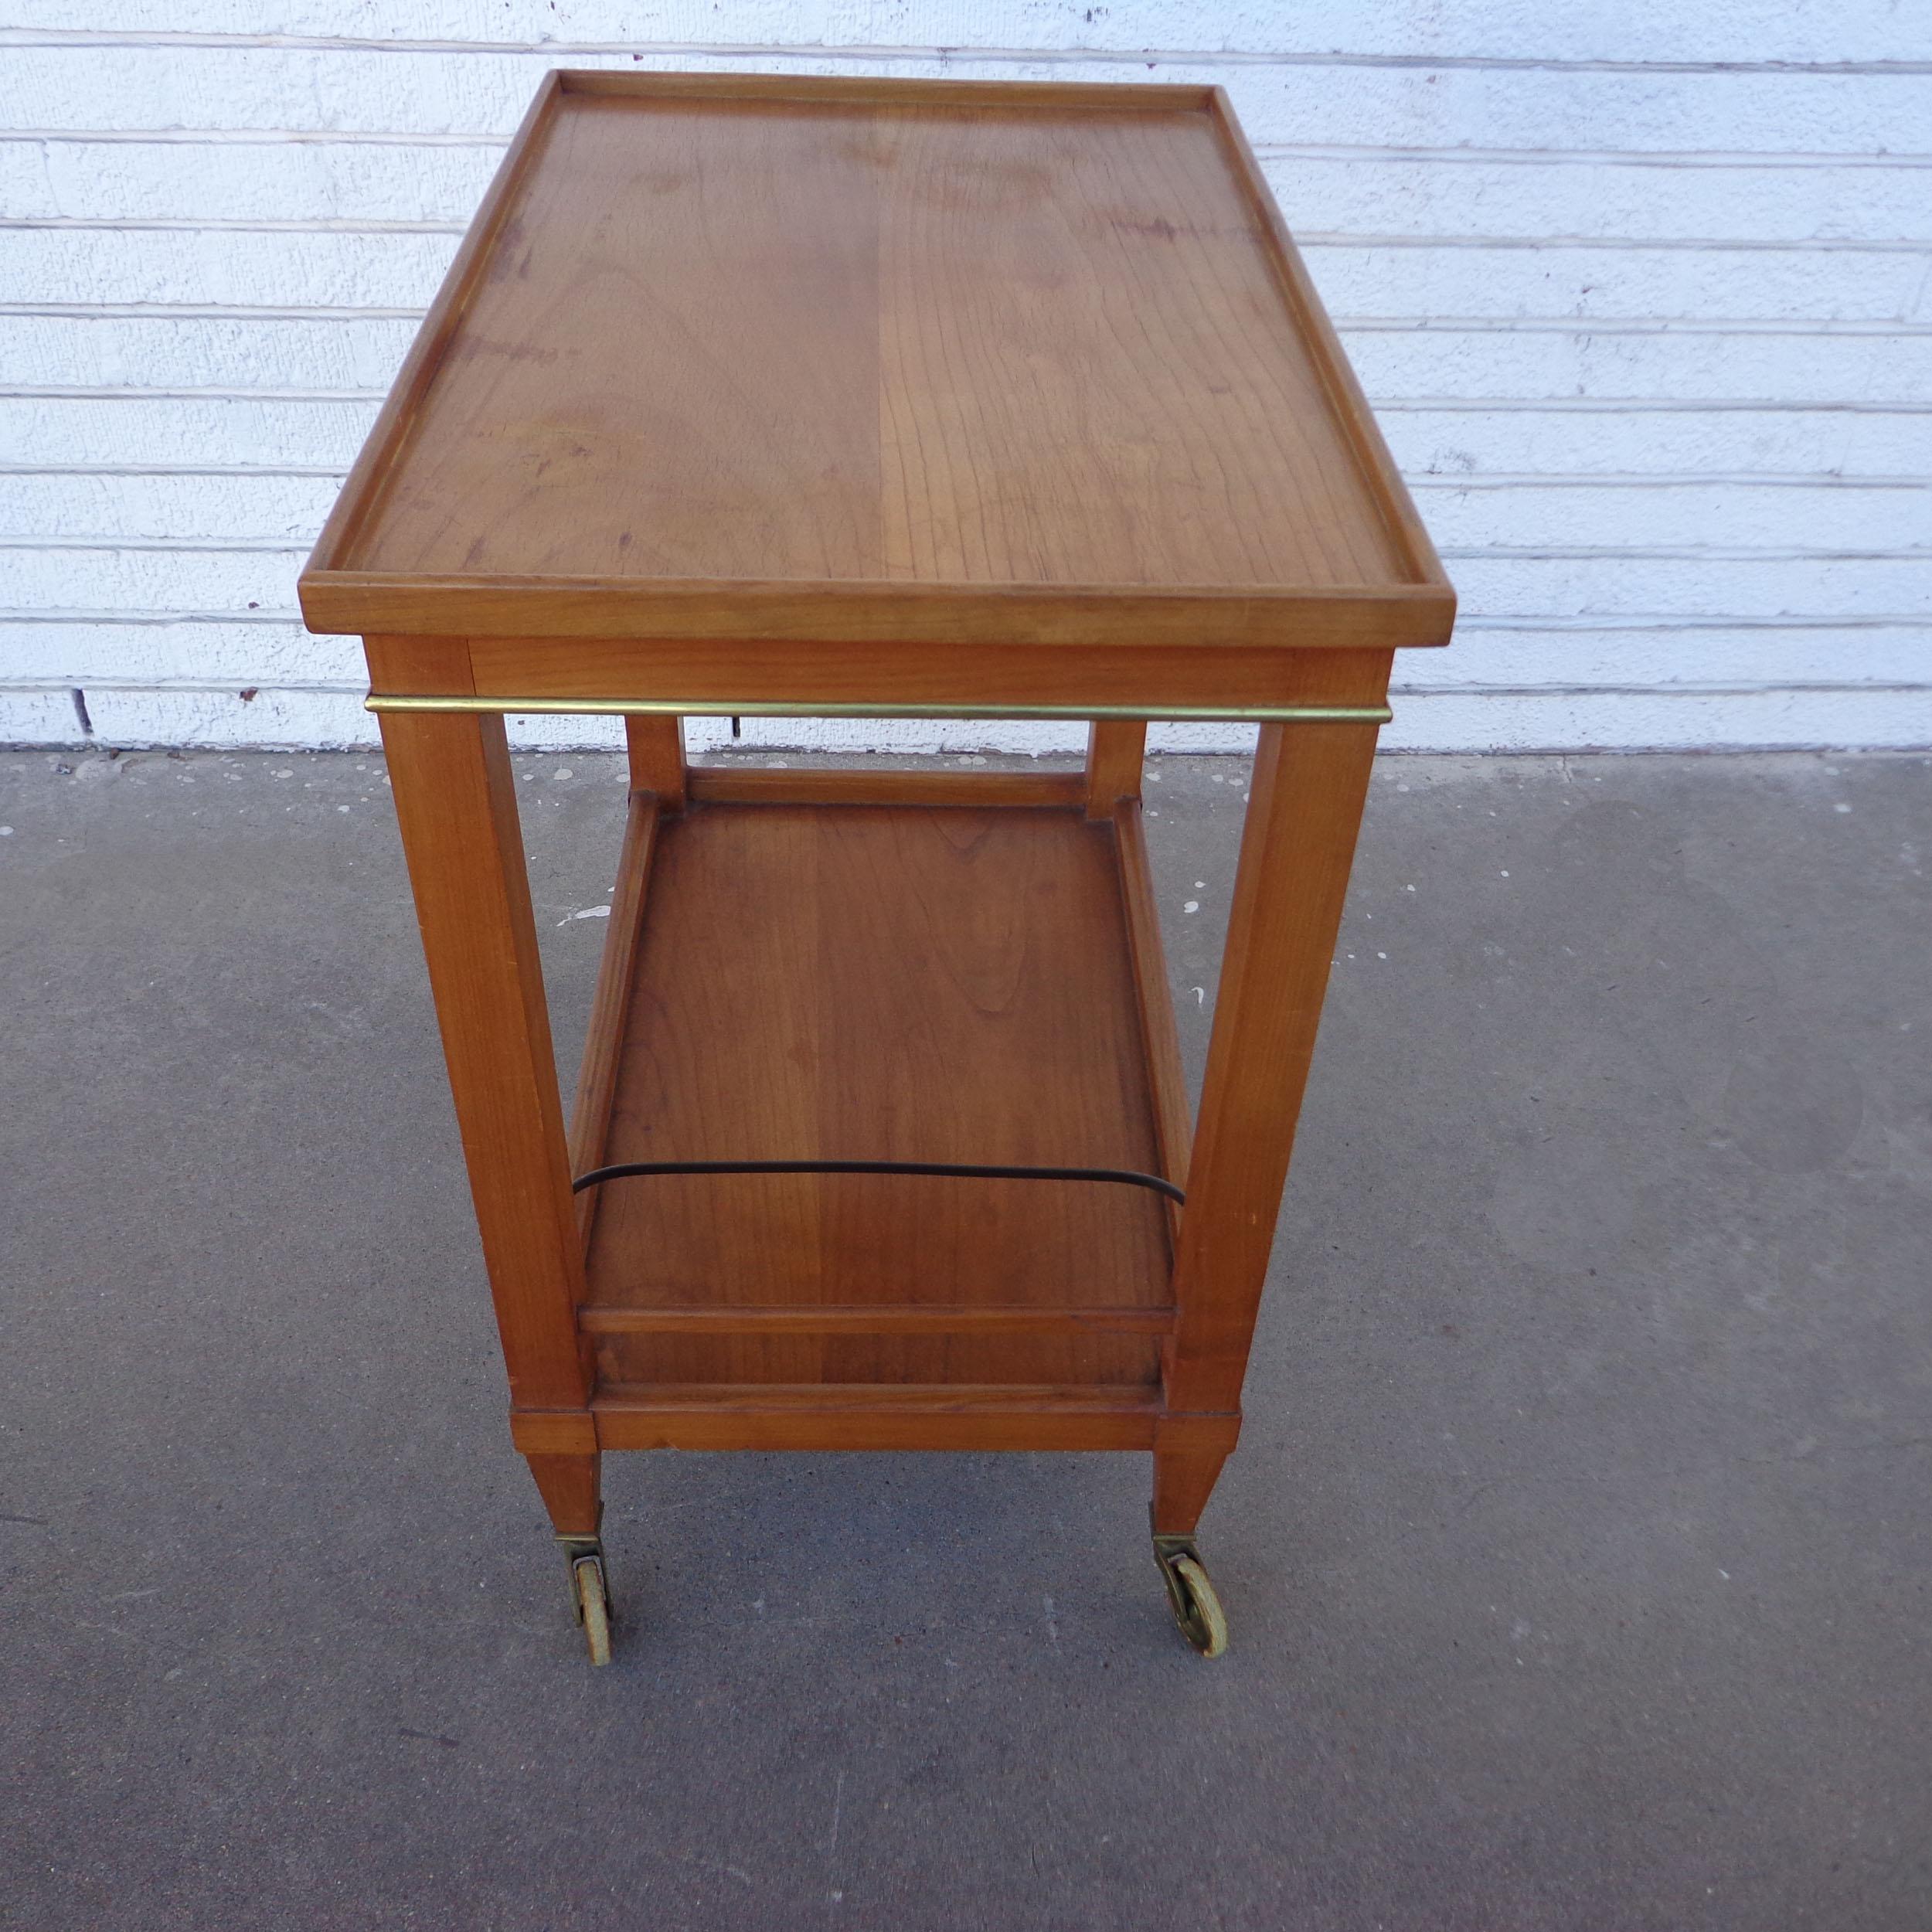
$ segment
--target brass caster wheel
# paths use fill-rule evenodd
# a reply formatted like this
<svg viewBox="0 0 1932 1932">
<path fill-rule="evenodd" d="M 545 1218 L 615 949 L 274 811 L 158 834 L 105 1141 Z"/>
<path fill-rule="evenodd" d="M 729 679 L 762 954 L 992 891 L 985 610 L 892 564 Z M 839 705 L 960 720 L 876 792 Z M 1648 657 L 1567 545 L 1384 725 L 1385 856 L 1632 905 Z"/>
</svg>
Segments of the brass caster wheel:
<svg viewBox="0 0 1932 1932">
<path fill-rule="evenodd" d="M 1201 1656 L 1210 1658 L 1220 1656 L 1227 1648 L 1229 1633 L 1226 1617 L 1213 1585 L 1189 1538 L 1155 1536 L 1155 1554 L 1166 1586 L 1174 1619 L 1184 1637 Z"/>
<path fill-rule="evenodd" d="M 594 1666 L 607 1665 L 611 1661 L 611 1608 L 603 1559 L 599 1553 L 575 1556 L 570 1564 L 573 1593 L 577 1617 L 583 1629 L 590 1662 Z"/>
</svg>

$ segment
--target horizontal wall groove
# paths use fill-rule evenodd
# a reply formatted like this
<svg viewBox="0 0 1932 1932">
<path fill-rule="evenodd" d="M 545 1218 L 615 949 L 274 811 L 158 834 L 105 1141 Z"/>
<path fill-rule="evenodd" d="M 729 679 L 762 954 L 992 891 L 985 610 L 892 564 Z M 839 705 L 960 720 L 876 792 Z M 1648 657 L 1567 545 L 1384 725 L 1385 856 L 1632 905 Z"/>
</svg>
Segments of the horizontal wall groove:
<svg viewBox="0 0 1932 1932">
<path fill-rule="evenodd" d="M 1818 632 L 1899 631 L 1932 637 L 1932 614 L 1920 613 L 1866 616 L 1805 615 L 1770 617 L 1692 615 L 1664 612 L 1599 616 L 1594 615 L 1458 614 L 1456 626 L 1458 633 L 1481 631 L 1543 631 L 1639 633 L 1650 631 L 1674 635 L 1725 631 Z"/>
<path fill-rule="evenodd" d="M 1375 410 L 1387 415 L 1420 412 L 1474 414 L 1730 414 L 1906 416 L 1932 415 L 1932 396 L 1923 401 L 1863 401 L 1626 397 L 1383 396 L 1372 398 Z M 0 399 L 141 403 L 155 401 L 291 402 L 335 405 L 380 402 L 386 390 L 199 386 L 143 388 L 97 386 L 0 386 Z"/>
<path fill-rule="evenodd" d="M 420 307 L 160 303 L 18 302 L 0 302 L 0 315 L 40 316 L 82 319 L 177 319 L 341 321 L 400 320 L 420 322 L 426 311 Z"/>
<path fill-rule="evenodd" d="M 1676 697 L 1796 696 L 1854 693 L 1862 696 L 1917 696 L 1932 692 L 1932 683 L 1869 682 L 1705 682 L 1689 680 L 1664 685 L 1585 682 L 1538 684 L 1472 682 L 1468 684 L 1403 685 L 1392 682 L 1388 690 L 1391 700 L 1460 696 L 1507 697 L 1622 696 L 1665 699 Z"/>
<path fill-rule="evenodd" d="M 228 611 L 101 610 L 0 611 L 0 625 L 14 625 L 23 628 L 53 625 L 150 628 L 175 624 L 212 625 L 274 625 L 301 630 L 304 623 L 298 611 L 277 610 Z"/>
<path fill-rule="evenodd" d="M 332 145 L 507 148 L 509 137 L 502 131 L 397 131 L 315 129 L 180 128 L 86 130 L 28 128 L 0 130 L 0 143 L 149 145 L 227 146 Z"/>
<path fill-rule="evenodd" d="M 1821 335 L 1916 338 L 1932 338 L 1932 321 L 1852 318 L 1580 318 L 1573 315 L 1489 317 L 1355 315 L 1332 310 L 1332 319 L 1342 333 L 1438 333 L 1555 334 L 1582 338 L 1627 335 L 1766 335 L 1808 338 Z M 208 320 L 357 321 L 391 320 L 420 321 L 426 311 L 420 307 L 341 304 L 255 304 L 149 302 L 0 301 L 0 315 L 88 320 Z"/>
<path fill-rule="evenodd" d="M 1546 147 L 1414 146 L 1381 144 L 1298 143 L 1266 140 L 1252 144 L 1259 158 L 1333 159 L 1352 162 L 1411 162 L 1447 164 L 1641 167 L 1662 170 L 1751 168 L 1808 169 L 1859 168 L 1910 170 L 1932 168 L 1932 151 L 1874 151 L 1553 148 Z"/>
<path fill-rule="evenodd" d="M 1723 631 L 1807 632 L 1899 631 L 1932 637 L 1932 616 L 1922 613 L 1843 617 L 1828 614 L 1773 617 L 1648 612 L 1580 617 L 1572 614 L 1492 616 L 1475 613 L 1458 615 L 1458 633 L 1490 631 L 1634 634 L 1654 631 L 1673 635 Z M 299 611 L 290 606 L 257 610 L 160 611 L 131 609 L 0 610 L 0 623 L 26 628 L 60 624 L 151 627 L 177 624 L 233 626 L 281 625 L 300 629 L 303 622 Z"/>
<path fill-rule="evenodd" d="M 1390 698 L 1621 696 L 1651 697 L 1855 693 L 1864 696 L 1889 695 L 1916 696 L 1932 691 L 1932 683 L 1862 682 L 1842 680 L 1823 682 L 1685 681 L 1666 685 L 1584 682 L 1406 685 L 1391 682 Z M 83 680 L 86 689 L 141 694 L 158 692 L 237 695 L 232 680 L 152 679 L 137 681 L 91 678 Z M 294 680 L 284 678 L 255 687 L 261 692 L 293 692 L 363 699 L 369 689 L 366 681 Z M 0 675 L 0 692 L 22 693 L 72 689 L 73 679 L 22 679 Z"/>
<path fill-rule="evenodd" d="M 1445 561 L 1509 560 L 1537 562 L 1573 561 L 1846 562 L 1917 561 L 1932 559 L 1932 544 L 1873 549 L 1781 546 L 1749 546 L 1689 545 L 1532 546 L 1489 545 L 1440 547 L 1440 554 Z"/>
<path fill-rule="evenodd" d="M 1865 168 L 1917 170 L 1932 169 L 1932 151 L 1872 151 L 1678 150 L 1406 146 L 1257 141 L 1253 144 L 1259 158 L 1456 164 L 1644 167 L 1664 170 L 1695 168 Z M 138 129 L 0 128 L 0 143 L 266 146 L 385 146 L 506 148 L 508 134 L 488 130 L 404 131 L 297 128 L 223 128 Z"/>
<path fill-rule="evenodd" d="M 188 386 L 141 388 L 124 386 L 16 385 L 0 386 L 0 399 L 118 401 L 191 400 L 344 403 L 379 403 L 388 392 L 382 389 L 332 389 L 269 386 L 250 387 Z"/>
<path fill-rule="evenodd" d="M 1512 398 L 1440 396 L 1406 398 L 1376 397 L 1372 401 L 1378 414 L 1427 411 L 1458 413 L 1665 414 L 1700 413 L 1797 415 L 1819 414 L 1911 416 L 1932 414 L 1932 396 L 1921 401 L 1897 402 L 1828 401 L 1761 401 L 1754 400 L 1616 397 L 1546 397 Z"/>
<path fill-rule="evenodd" d="M 0 550 L 36 549 L 112 550 L 115 552 L 206 554 L 280 553 L 292 556 L 304 556 L 313 548 L 313 539 L 185 538 L 175 539 L 117 536 L 42 536 L 25 533 L 0 536 Z"/>
<path fill-rule="evenodd" d="M 386 234 L 396 233 L 463 234 L 469 223 L 460 220 L 368 219 L 355 218 L 264 219 L 125 217 L 122 218 L 51 216 L 0 217 L 0 230 L 100 232 L 148 232 Z"/>
<path fill-rule="evenodd" d="M 1713 335 L 1788 337 L 1809 339 L 1821 336 L 1859 336 L 1885 338 L 1932 337 L 1932 321 L 1852 318 L 1751 318 L 1726 317 L 1625 318 L 1586 318 L 1573 316 L 1523 317 L 1391 317 L 1334 314 L 1332 318 L 1338 330 L 1350 334 L 1557 334 L 1581 338 L 1675 335 L 1699 338 Z"/>
<path fill-rule="evenodd" d="M 1530 252 L 1566 250 L 1675 252 L 1869 253 L 1924 254 L 1932 252 L 1932 239 L 1879 240 L 1856 238 L 1764 238 L 1598 236 L 1552 233 L 1533 236 L 1467 233 L 1439 234 L 1315 230 L 1298 226 L 1294 237 L 1301 246 L 1335 249 L 1428 249 Z"/>
<path fill-rule="evenodd" d="M 310 465 L 183 463 L 176 464 L 22 464 L 0 462 L 0 476 L 172 477 L 196 476 L 255 478 L 294 478 L 338 480 L 347 477 L 348 464 Z"/>
<path fill-rule="evenodd" d="M 1916 493 L 1932 489 L 1932 472 L 1921 476 L 1893 474 L 1867 476 L 1830 472 L 1658 472 L 1633 474 L 1516 472 L 1414 473 L 1405 478 L 1411 491 L 1475 492 L 1523 489 L 1645 491 L 1741 486 L 1798 491 L 1882 490 Z M 177 475 L 251 478 L 290 478 L 341 479 L 347 476 L 349 464 L 346 462 L 315 464 L 78 463 L 0 463 L 0 476 L 163 477 Z"/>
<path fill-rule="evenodd" d="M 155 693 L 197 693 L 233 697 L 240 695 L 233 681 L 169 679 L 158 678 L 134 681 L 88 678 L 82 681 L 85 690 L 140 695 Z M 366 681 L 348 684 L 338 680 L 299 681 L 284 679 L 268 681 L 253 689 L 263 696 L 283 692 L 351 698 L 359 704 L 369 689 Z M 19 694 L 59 691 L 73 688 L 73 680 L 22 680 L 0 676 L 0 692 Z"/>
<path fill-rule="evenodd" d="M 1646 74 L 1909 77 L 1932 73 L 1932 60 L 1842 61 L 1623 60 L 1482 55 L 1418 55 L 1347 51 L 1307 52 L 1175 48 L 994 48 L 958 44 L 922 45 L 535 40 L 491 41 L 284 34 L 257 35 L 166 31 L 0 29 L 0 47 L 143 51 L 276 51 L 590 59 L 692 58 L 785 62 L 888 63 L 957 60 L 989 64 L 1230 66 L 1260 65 L 1321 68 L 1350 67 L 1417 71 Z"/>
<path fill-rule="evenodd" d="M 1932 543 L 1915 546 L 1849 549 L 1840 546 L 1682 545 L 1580 546 L 1440 545 L 1438 553 L 1445 562 L 1502 561 L 1735 562 L 1913 562 L 1932 560 Z M 224 538 L 213 536 L 168 538 L 107 532 L 89 534 L 22 532 L 0 534 L 0 550 L 55 550 L 176 554 L 283 554 L 299 558 L 313 549 L 313 538 Z"/>
<path fill-rule="evenodd" d="M 1318 230 L 1298 228 L 1297 240 L 1304 247 L 1353 250 L 1396 249 L 1536 252 L 1558 249 L 1659 252 L 1932 255 L 1932 235 L 1922 239 L 1691 237 L 1603 236 L 1558 233 L 1536 236 Z M 192 217 L 87 217 L 0 216 L 0 231 L 368 234 L 463 234 L 469 225 L 465 220 L 385 219 L 335 217 L 290 219 Z"/>
<path fill-rule="evenodd" d="M 1468 491 L 1534 489 L 1641 490 L 1750 487 L 1799 490 L 1896 490 L 1913 494 L 1932 488 L 1932 474 L 1920 476 L 1893 474 L 1867 477 L 1838 473 L 1661 472 L 1621 474 L 1472 473 L 1466 475 L 1434 472 L 1408 474 L 1404 479 L 1410 490 Z"/>
</svg>

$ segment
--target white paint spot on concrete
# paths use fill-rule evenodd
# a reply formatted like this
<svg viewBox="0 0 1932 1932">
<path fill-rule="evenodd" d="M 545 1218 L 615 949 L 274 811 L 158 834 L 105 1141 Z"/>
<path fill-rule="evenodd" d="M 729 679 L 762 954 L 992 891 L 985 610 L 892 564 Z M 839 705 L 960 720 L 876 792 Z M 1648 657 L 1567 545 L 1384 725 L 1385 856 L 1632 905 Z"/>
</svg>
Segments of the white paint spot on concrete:
<svg viewBox="0 0 1932 1932">
<path fill-rule="evenodd" d="M 9 837 L 14 835 L 14 828 L 10 825 L 0 825 L 0 837 Z"/>
<path fill-rule="evenodd" d="M 1834 811 L 1838 814 L 1850 814 L 1853 808 L 1850 804 L 1845 802 L 1838 802 L 1834 804 Z"/>
<path fill-rule="evenodd" d="M 1191 914 L 1199 912 L 1199 901 L 1190 900 L 1184 903 L 1183 909 L 1184 913 Z"/>
</svg>

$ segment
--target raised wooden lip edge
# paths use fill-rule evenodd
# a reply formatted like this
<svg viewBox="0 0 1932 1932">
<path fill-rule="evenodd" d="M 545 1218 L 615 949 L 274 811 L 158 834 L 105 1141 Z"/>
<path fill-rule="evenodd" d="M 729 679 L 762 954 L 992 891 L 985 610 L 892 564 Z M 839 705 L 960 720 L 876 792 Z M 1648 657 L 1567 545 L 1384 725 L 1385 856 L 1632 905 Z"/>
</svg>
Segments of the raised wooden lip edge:
<svg viewBox="0 0 1932 1932">
<path fill-rule="evenodd" d="M 1410 581 L 1359 587 L 1062 586 L 896 584 L 865 579 L 838 589 L 892 604 L 969 601 L 975 607 L 1027 595 L 1078 602 L 1141 598 L 1193 604 L 1231 599 L 1279 605 L 1420 602 L 1436 608 L 1443 635 L 1404 644 L 1446 643 L 1454 617 L 1455 594 L 1223 88 L 1151 83 L 950 81 L 869 77 L 624 73 L 555 68 L 540 83 L 468 229 L 298 580 L 305 626 L 323 634 L 382 630 L 429 634 L 448 627 L 415 624 L 396 611 L 325 611 L 335 600 L 400 594 L 505 595 L 518 601 L 578 592 L 607 598 L 624 595 L 797 596 L 798 584 L 726 580 L 420 576 L 345 570 L 335 562 L 354 548 L 380 505 L 409 431 L 476 287 L 483 266 L 564 94 L 690 98 L 1026 104 L 1103 111 L 1130 107 L 1202 112 L 1216 130 L 1233 177 L 1260 226 L 1284 302 L 1315 358 L 1328 407 L 1344 432 L 1355 465 L 1412 573 Z M 465 628 L 486 633 L 474 616 Z"/>
<path fill-rule="evenodd" d="M 1345 432 L 1354 463 L 1382 513 L 1388 533 L 1410 566 L 1416 587 L 1448 593 L 1453 610 L 1454 590 L 1356 376 L 1225 89 L 1217 84 L 1209 90 L 1208 110 L 1234 175 L 1269 244 L 1267 250 L 1282 296 L 1321 377 L 1331 413 Z"/>
<path fill-rule="evenodd" d="M 870 101 L 887 105 L 954 103 L 961 105 L 997 105 L 1009 100 L 1032 107 L 1106 111 L 1121 102 L 1146 110 L 1199 111 L 1208 107 L 1213 88 L 1198 83 L 974 80 L 906 77 L 701 73 L 678 69 L 632 73 L 614 69 L 556 69 L 561 91 L 585 95 L 736 98 L 834 104 Z"/>
<path fill-rule="evenodd" d="M 565 87 L 560 70 L 552 70 L 539 85 L 445 274 L 298 581 L 307 621 L 308 585 L 312 577 L 355 575 L 332 570 L 331 560 L 352 549 L 383 498 L 394 461 L 476 285 L 489 249 L 497 238 L 516 189 L 543 144 L 540 134 Z"/>
<path fill-rule="evenodd" d="M 963 631 L 982 644 L 1107 644 L 1123 651 L 1184 649 L 1192 645 L 1304 648 L 1431 648 L 1447 645 L 1453 630 L 1457 597 L 1447 580 L 1335 586 L 919 582 L 872 579 L 689 579 L 529 575 L 428 575 L 318 568 L 313 556 L 297 584 L 304 624 L 315 632 L 652 641 L 923 645 L 957 641 Z M 1362 638 L 1364 621 L 1379 622 L 1392 634 Z M 1183 622 L 1201 633 L 1175 634 Z"/>
</svg>

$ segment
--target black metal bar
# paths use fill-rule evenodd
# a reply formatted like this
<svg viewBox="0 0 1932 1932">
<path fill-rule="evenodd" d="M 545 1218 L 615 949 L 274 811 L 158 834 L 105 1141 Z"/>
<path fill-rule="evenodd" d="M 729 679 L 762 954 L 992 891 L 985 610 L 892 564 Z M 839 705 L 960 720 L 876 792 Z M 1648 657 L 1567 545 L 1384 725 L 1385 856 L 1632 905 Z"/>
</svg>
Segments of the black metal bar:
<svg viewBox="0 0 1932 1932">
<path fill-rule="evenodd" d="M 692 1175 L 897 1174 L 937 1177 L 1109 1182 L 1141 1187 L 1183 1205 L 1186 1198 L 1182 1188 L 1161 1177 L 1135 1171 L 1097 1168 L 972 1165 L 932 1162 L 807 1160 L 804 1161 L 633 1162 L 616 1164 L 590 1170 L 573 1180 L 573 1192 L 611 1180 L 640 1176 Z"/>
</svg>

